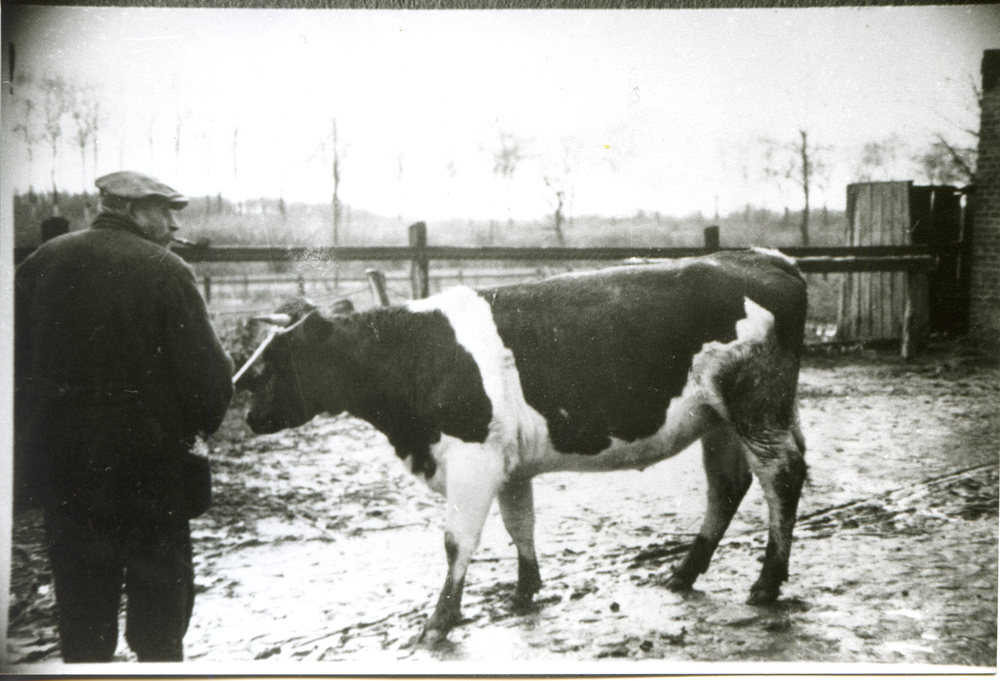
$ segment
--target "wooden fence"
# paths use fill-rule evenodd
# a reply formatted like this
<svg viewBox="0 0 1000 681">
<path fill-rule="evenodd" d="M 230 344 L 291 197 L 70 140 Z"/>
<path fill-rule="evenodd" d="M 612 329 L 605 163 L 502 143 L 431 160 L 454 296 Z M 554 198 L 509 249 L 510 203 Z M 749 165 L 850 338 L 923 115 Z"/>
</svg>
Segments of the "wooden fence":
<svg viewBox="0 0 1000 681">
<path fill-rule="evenodd" d="M 410 284 L 413 299 L 426 297 L 430 291 L 430 261 L 501 261 L 525 263 L 635 261 L 678 258 L 701 255 L 720 250 L 738 250 L 720 248 L 719 231 L 714 225 L 705 229 L 705 245 L 701 247 L 673 248 L 642 247 L 552 248 L 473 247 L 428 246 L 426 224 L 421 222 L 409 227 L 409 247 L 350 247 L 328 248 L 302 247 L 264 247 L 176 245 L 174 251 L 188 262 L 360 262 L 389 261 L 410 263 Z M 905 313 L 902 328 L 902 355 L 908 358 L 920 343 L 927 323 L 926 296 L 926 274 L 936 266 L 940 253 L 928 245 L 872 245 L 836 247 L 783 247 L 776 250 L 797 259 L 801 271 L 808 273 L 898 272 L 906 274 L 907 285 L 903 289 Z M 205 278 L 206 297 L 211 298 L 211 278 Z M 300 290 L 304 290 L 304 277 L 290 277 L 289 281 L 300 281 Z"/>
</svg>

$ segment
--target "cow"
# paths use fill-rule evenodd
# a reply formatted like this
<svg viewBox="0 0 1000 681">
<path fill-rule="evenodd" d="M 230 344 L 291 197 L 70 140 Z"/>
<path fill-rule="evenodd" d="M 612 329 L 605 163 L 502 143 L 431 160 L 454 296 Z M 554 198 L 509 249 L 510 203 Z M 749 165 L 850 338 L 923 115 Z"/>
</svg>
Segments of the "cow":
<svg viewBox="0 0 1000 681">
<path fill-rule="evenodd" d="M 769 532 L 761 573 L 751 588 L 748 604 L 774 603 L 786 578 L 796 511 L 806 471 L 804 439 L 797 420 L 796 393 L 807 303 L 806 285 L 793 260 L 775 251 L 749 249 L 674 260 L 624 265 L 477 290 L 461 286 L 406 304 L 332 316 L 299 305 L 296 314 L 264 318 L 287 327 L 274 332 L 257 368 L 247 422 L 254 433 L 271 433 L 306 423 L 316 414 L 349 412 L 384 433 L 410 471 L 447 498 L 444 542 L 449 569 L 437 604 L 420 637 L 424 642 L 439 642 L 458 623 L 465 576 L 494 497 L 518 554 L 518 581 L 512 598 L 515 611 L 527 609 L 542 585 L 534 542 L 533 476 L 550 471 L 640 470 L 678 453 L 700 438 L 707 481 L 707 513 L 688 553 L 664 585 L 673 591 L 685 592 L 705 570 L 755 474 L 762 486 L 769 509 Z"/>
</svg>

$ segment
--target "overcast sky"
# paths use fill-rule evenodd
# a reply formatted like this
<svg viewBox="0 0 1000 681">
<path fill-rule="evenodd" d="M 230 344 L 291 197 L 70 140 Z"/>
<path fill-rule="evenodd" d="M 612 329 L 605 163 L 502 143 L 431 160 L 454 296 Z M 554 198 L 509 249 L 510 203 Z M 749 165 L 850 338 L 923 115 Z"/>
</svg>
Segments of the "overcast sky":
<svg viewBox="0 0 1000 681">
<path fill-rule="evenodd" d="M 792 144 L 805 129 L 828 166 L 814 204 L 843 208 L 846 183 L 854 180 L 862 144 L 897 135 L 908 147 L 882 179 L 914 179 L 907 155 L 931 143 L 939 131 L 964 144 L 959 127 L 977 128 L 971 84 L 978 83 L 983 49 L 1000 47 L 1000 7 L 972 6 L 776 10 L 536 11 L 237 10 L 49 7 L 4 9 L 4 30 L 16 49 L 14 96 L 4 89 L 5 150 L 19 171 L 4 180 L 19 189 L 51 187 L 52 149 L 37 141 L 30 164 L 24 141 L 11 133 L 32 90 L 15 79 L 63 77 L 99 101 L 102 114 L 96 157 L 89 145 L 82 163 L 71 117 L 65 116 L 55 183 L 76 192 L 104 173 L 128 167 L 152 173 L 185 193 L 330 201 L 330 131 L 336 117 L 342 168 L 341 200 L 373 211 L 426 219 L 445 217 L 537 216 L 551 211 L 545 179 L 567 192 L 572 213 L 629 214 L 639 209 L 680 215 L 699 210 L 708 215 L 754 205 L 801 207 L 801 192 L 765 178 L 762 137 Z M 506 183 L 493 172 L 501 134 L 517 141 L 524 157 Z"/>
</svg>

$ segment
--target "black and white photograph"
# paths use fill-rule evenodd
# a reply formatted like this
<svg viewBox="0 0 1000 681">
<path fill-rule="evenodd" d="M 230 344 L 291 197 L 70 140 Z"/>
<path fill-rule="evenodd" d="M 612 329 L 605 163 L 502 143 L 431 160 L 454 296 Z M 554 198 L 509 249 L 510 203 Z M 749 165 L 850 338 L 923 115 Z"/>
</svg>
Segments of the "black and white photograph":
<svg viewBox="0 0 1000 681">
<path fill-rule="evenodd" d="M 2 671 L 16 674 L 493 675 L 996 673 L 1000 439 L 1000 5 L 570 9 L 357 9 L 15 5 L 3 6 L 0 54 L 0 327 L 2 443 Z"/>
</svg>

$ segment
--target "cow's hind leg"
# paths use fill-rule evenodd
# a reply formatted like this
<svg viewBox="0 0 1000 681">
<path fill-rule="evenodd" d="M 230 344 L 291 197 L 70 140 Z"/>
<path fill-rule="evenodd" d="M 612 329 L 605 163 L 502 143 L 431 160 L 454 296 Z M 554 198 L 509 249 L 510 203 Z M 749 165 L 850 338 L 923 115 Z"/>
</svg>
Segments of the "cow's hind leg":
<svg viewBox="0 0 1000 681">
<path fill-rule="evenodd" d="M 503 479 L 503 460 L 492 448 L 471 444 L 454 445 L 449 452 L 446 468 L 446 486 L 447 510 L 445 536 L 445 546 L 448 563 L 448 572 L 434 612 L 425 627 L 420 640 L 432 645 L 445 638 L 447 634 L 461 619 L 461 603 L 467 569 L 473 554 L 478 545 L 486 518 Z"/>
<path fill-rule="evenodd" d="M 508 480 L 499 491 L 498 500 L 504 524 L 518 550 L 518 580 L 512 603 L 515 611 L 523 611 L 531 604 L 533 597 L 541 588 L 542 584 L 534 544 L 534 511 L 532 482 L 530 478 L 519 477 Z"/>
<path fill-rule="evenodd" d="M 691 588 L 698 576 L 706 571 L 714 553 L 752 481 L 752 477 L 740 438 L 730 424 L 721 422 L 702 437 L 703 461 L 708 484 L 706 514 L 692 547 L 680 565 L 675 570 L 665 586 L 674 591 L 685 591 Z"/>
<path fill-rule="evenodd" d="M 806 465 L 804 457 L 804 440 L 796 425 L 784 431 L 768 433 L 760 437 L 744 437 L 750 465 L 761 483 L 769 509 L 769 534 L 761 574 L 751 589 L 747 603 L 757 605 L 772 603 L 778 598 L 781 585 L 788 577 L 788 567 L 798 504 L 803 484 L 806 478 Z"/>
</svg>

